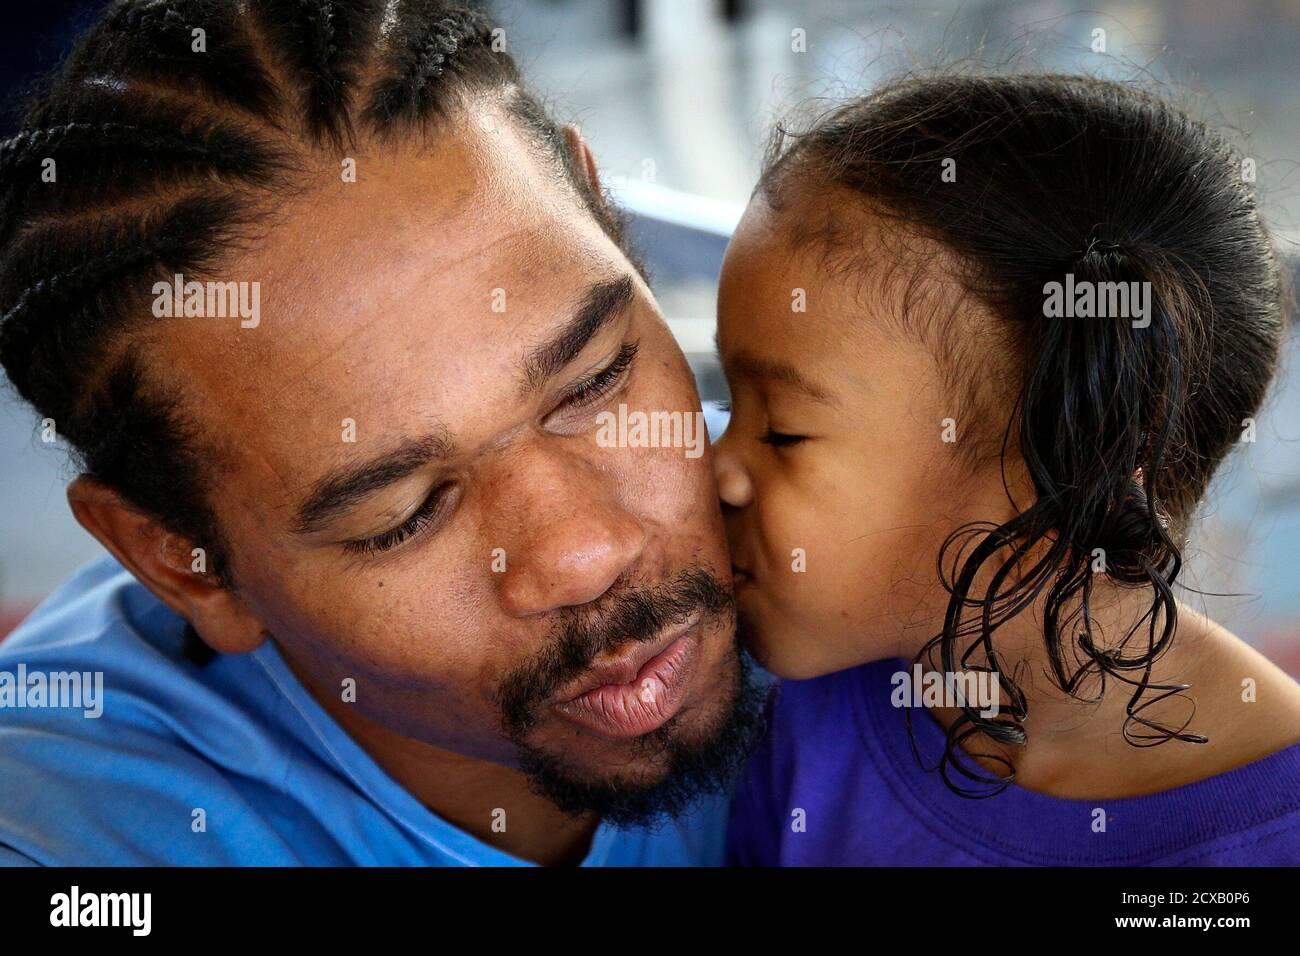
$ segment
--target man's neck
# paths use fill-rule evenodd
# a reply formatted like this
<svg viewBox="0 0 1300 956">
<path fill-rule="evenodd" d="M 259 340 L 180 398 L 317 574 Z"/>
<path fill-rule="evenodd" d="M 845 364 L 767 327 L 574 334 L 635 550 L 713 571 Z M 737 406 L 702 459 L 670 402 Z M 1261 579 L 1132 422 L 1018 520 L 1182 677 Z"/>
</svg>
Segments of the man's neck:
<svg viewBox="0 0 1300 956">
<path fill-rule="evenodd" d="M 533 792 L 525 775 L 509 767 L 449 751 L 400 734 L 360 713 L 357 709 L 339 701 L 336 695 L 318 693 L 301 669 L 282 651 L 286 663 L 310 694 L 384 770 L 433 813 L 485 843 L 521 859 L 548 866 L 577 865 L 586 855 L 600 820 L 593 814 L 576 818 L 559 810 L 552 802 Z"/>
</svg>

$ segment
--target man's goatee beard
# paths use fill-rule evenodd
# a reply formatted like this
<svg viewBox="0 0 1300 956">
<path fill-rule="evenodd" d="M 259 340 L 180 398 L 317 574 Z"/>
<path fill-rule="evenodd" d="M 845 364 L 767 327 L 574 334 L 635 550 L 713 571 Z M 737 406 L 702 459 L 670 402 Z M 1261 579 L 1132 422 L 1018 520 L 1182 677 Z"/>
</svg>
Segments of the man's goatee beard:
<svg viewBox="0 0 1300 956">
<path fill-rule="evenodd" d="M 600 777 L 573 769 L 559 755 L 522 745 L 520 768 L 529 778 L 534 791 L 550 800 L 563 811 L 575 815 L 594 813 L 612 824 L 625 826 L 650 823 L 680 814 L 702 797 L 725 793 L 765 731 L 765 704 L 770 684 L 760 676 L 748 654 L 735 646 L 726 665 L 734 677 L 729 705 L 722 710 L 716 722 L 695 740 L 684 740 L 679 715 L 637 741 L 634 759 L 643 759 L 652 766 L 666 766 L 654 782 Z"/>
<path fill-rule="evenodd" d="M 731 637 L 736 613 L 732 592 L 706 566 L 690 568 L 664 584 L 639 588 L 631 587 L 603 598 L 594 614 L 591 609 L 574 608 L 564 611 L 546 648 L 505 678 L 497 695 L 504 734 L 519 747 L 519 767 L 529 777 L 534 789 L 566 812 L 578 815 L 594 813 L 615 824 L 641 823 L 679 813 L 700 796 L 724 791 L 762 735 L 766 681 L 756 679 L 756 669 L 734 641 L 722 666 L 731 679 L 714 703 L 718 712 L 706 727 L 689 727 L 681 712 L 657 729 L 631 742 L 630 758 L 648 771 L 641 776 L 617 775 L 606 776 L 576 767 L 561 754 L 527 743 L 528 734 L 557 690 L 586 671 L 599 656 L 615 652 L 634 642 L 655 640 L 665 629 L 698 615 L 702 634 L 712 625 L 723 625 Z"/>
</svg>

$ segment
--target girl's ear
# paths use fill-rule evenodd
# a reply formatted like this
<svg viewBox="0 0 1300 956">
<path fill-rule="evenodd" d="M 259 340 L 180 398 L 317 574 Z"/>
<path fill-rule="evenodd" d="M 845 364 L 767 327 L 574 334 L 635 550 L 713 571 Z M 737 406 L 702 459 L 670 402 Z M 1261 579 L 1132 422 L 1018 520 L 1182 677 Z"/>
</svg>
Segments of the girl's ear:
<svg viewBox="0 0 1300 956">
<path fill-rule="evenodd" d="M 578 167 L 578 171 L 584 175 L 596 196 L 602 196 L 600 180 L 594 155 L 588 144 L 575 124 L 565 124 L 562 129 L 569 151 Z"/>
</svg>

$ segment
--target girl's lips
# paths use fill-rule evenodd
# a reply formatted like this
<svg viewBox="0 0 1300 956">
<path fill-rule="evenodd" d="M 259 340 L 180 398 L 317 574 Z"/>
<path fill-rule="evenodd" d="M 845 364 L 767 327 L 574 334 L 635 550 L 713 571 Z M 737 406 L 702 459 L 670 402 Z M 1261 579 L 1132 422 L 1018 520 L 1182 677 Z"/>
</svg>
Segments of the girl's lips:
<svg viewBox="0 0 1300 956">
<path fill-rule="evenodd" d="M 738 591 L 744 587 L 748 587 L 754 583 L 753 575 L 748 570 L 733 566 L 733 591 Z"/>
<path fill-rule="evenodd" d="M 644 735 L 663 725 L 677 713 L 684 698 L 699 640 L 699 627 L 692 627 L 642 666 L 630 683 L 604 684 L 556 705 L 555 709 L 569 719 L 601 735 L 618 738 L 630 738 Z"/>
</svg>

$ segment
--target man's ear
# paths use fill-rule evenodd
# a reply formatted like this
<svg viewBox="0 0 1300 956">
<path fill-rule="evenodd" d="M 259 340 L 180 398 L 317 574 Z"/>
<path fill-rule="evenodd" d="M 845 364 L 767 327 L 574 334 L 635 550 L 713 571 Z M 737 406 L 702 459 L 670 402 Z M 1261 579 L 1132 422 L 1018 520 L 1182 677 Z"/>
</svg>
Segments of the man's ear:
<svg viewBox="0 0 1300 956">
<path fill-rule="evenodd" d="M 565 124 L 562 130 L 571 153 L 578 164 L 578 169 L 586 178 L 595 196 L 603 202 L 603 195 L 597 167 L 594 155 L 579 129 L 575 124 Z"/>
<path fill-rule="evenodd" d="M 82 474 L 71 482 L 66 493 L 76 520 L 159 599 L 189 621 L 204 641 L 220 653 L 241 653 L 253 650 L 265 640 L 266 631 L 234 592 L 220 586 L 208 565 L 206 555 L 122 499 L 115 491 L 98 481 Z"/>
</svg>

